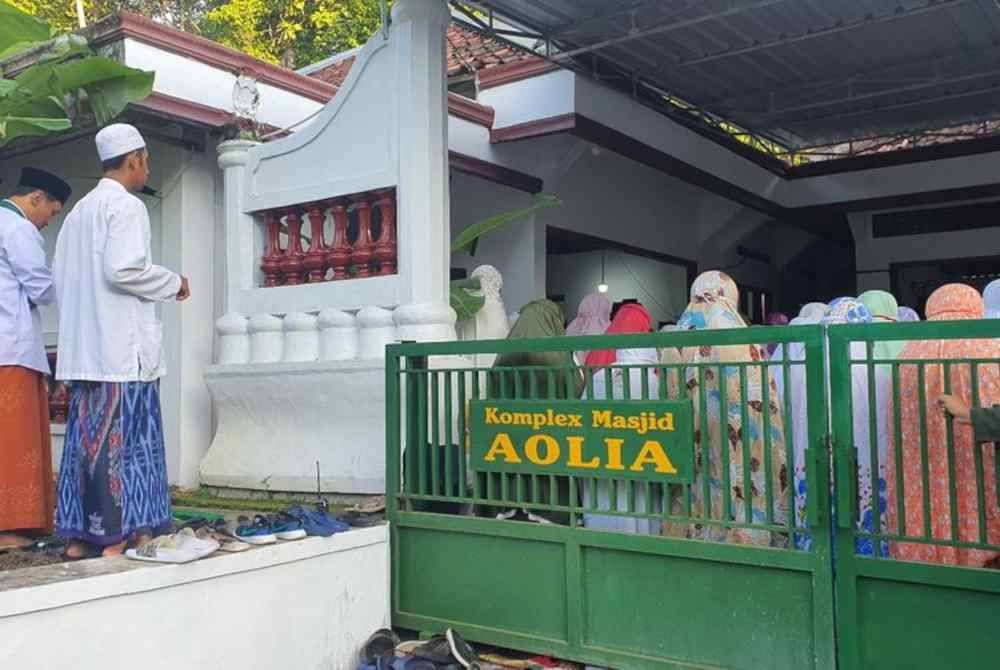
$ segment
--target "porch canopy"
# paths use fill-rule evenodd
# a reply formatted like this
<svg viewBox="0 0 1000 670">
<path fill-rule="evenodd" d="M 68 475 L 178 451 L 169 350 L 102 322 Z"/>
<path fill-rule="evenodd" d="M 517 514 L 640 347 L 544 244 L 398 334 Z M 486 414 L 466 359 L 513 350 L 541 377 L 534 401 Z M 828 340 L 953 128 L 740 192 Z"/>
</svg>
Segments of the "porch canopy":
<svg viewBox="0 0 1000 670">
<path fill-rule="evenodd" d="M 745 142 L 787 159 L 793 154 L 811 153 L 816 158 L 886 150 L 994 134 L 999 127 L 991 121 L 1000 117 L 1000 3 L 993 0 L 628 0 L 485 0 L 452 3 L 471 20 L 496 31 L 495 19 L 518 29 L 499 32 L 547 57 L 628 92 L 672 117 L 720 136 L 746 133 Z"/>
</svg>

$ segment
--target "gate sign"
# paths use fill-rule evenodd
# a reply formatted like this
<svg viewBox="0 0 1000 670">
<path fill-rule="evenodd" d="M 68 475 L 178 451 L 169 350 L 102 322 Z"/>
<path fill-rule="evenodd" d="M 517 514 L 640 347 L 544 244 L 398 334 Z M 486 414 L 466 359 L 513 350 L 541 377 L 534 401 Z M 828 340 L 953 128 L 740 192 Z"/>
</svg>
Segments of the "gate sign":
<svg viewBox="0 0 1000 670">
<path fill-rule="evenodd" d="M 470 404 L 471 441 L 471 464 L 474 470 L 526 474 L 552 474 L 689 483 L 693 481 L 693 423 L 691 401 L 472 400 Z"/>
</svg>

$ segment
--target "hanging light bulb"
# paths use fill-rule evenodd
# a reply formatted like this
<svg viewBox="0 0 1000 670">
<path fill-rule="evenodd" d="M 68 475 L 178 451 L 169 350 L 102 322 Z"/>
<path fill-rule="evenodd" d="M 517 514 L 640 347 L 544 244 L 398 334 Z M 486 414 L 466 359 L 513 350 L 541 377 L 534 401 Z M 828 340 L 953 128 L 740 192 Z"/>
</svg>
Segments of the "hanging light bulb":
<svg viewBox="0 0 1000 670">
<path fill-rule="evenodd" d="M 609 288 L 608 284 L 606 283 L 605 270 L 605 255 L 602 251 L 602 263 L 601 282 L 599 283 L 597 288 L 598 292 L 603 294 L 608 292 Z"/>
</svg>

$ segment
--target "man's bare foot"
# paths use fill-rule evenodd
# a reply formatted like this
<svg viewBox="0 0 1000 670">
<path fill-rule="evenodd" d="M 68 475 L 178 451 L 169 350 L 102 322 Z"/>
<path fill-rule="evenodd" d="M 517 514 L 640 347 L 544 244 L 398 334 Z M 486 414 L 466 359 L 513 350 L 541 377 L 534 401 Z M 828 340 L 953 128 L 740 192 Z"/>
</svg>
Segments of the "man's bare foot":
<svg viewBox="0 0 1000 670">
<path fill-rule="evenodd" d="M 127 545 L 127 541 L 123 541 L 117 544 L 104 547 L 102 554 L 103 557 L 108 557 L 119 556 L 123 554 Z"/>
<path fill-rule="evenodd" d="M 73 540 L 69 542 L 65 552 L 65 557 L 74 560 L 78 560 L 88 556 L 89 552 L 87 544 L 81 541 Z"/>
<path fill-rule="evenodd" d="M 17 548 L 22 548 L 30 545 L 34 542 L 31 538 L 14 533 L 0 533 L 0 550 L 12 549 Z"/>
</svg>

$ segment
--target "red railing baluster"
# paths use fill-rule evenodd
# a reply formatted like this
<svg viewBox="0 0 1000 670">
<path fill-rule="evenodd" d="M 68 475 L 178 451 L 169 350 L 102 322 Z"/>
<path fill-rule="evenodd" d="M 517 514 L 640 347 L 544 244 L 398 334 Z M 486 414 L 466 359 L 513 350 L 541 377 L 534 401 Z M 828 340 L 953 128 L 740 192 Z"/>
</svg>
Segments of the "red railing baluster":
<svg viewBox="0 0 1000 670">
<path fill-rule="evenodd" d="M 351 260 L 357 272 L 357 278 L 371 277 L 371 263 L 374 257 L 374 245 L 371 234 L 371 205 L 368 194 L 361 194 L 350 198 L 355 205 L 358 216 L 358 237 L 354 244 Z"/>
<path fill-rule="evenodd" d="M 333 280 L 343 280 L 348 278 L 348 268 L 351 262 L 352 254 L 352 249 L 348 240 L 348 215 L 345 200 L 337 199 L 330 202 L 334 226 L 334 238 L 327 255 L 328 263 L 333 269 L 334 275 Z"/>
<path fill-rule="evenodd" d="M 288 209 L 286 217 L 288 243 L 281 264 L 285 277 L 284 285 L 298 285 L 302 283 L 303 265 L 304 254 L 301 242 L 301 227 L 302 223 L 297 209 Z"/>
<path fill-rule="evenodd" d="M 279 286 L 282 268 L 282 251 L 280 247 L 279 232 L 279 215 L 272 210 L 264 213 L 265 221 L 265 234 L 266 244 L 261 260 L 260 268 L 264 276 L 264 287 L 270 287 Z"/>
<path fill-rule="evenodd" d="M 67 423 L 68 403 L 68 390 L 66 384 L 58 381 L 50 396 L 49 405 L 51 423 L 62 424 Z"/>
<path fill-rule="evenodd" d="M 325 280 L 327 265 L 327 256 L 324 238 L 324 227 L 326 211 L 322 203 L 311 203 L 306 210 L 310 224 L 311 237 L 309 248 L 304 257 L 303 266 L 308 273 L 307 278 L 307 283 L 317 283 Z"/>
<path fill-rule="evenodd" d="M 379 275 L 391 275 L 397 273 L 397 251 L 395 197 L 395 189 L 381 189 L 375 192 L 376 200 L 380 211 L 382 228 L 380 236 L 375 246 L 374 257 L 380 263 Z"/>
</svg>

